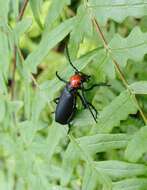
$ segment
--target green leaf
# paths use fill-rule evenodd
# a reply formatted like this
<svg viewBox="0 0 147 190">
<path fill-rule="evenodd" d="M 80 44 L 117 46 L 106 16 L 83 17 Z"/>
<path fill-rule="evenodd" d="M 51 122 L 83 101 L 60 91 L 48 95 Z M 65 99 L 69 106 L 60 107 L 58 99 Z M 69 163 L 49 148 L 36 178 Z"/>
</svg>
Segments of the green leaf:
<svg viewBox="0 0 147 190">
<path fill-rule="evenodd" d="M 83 127 L 84 128 L 86 126 L 94 125 L 95 123 L 95 122 L 89 110 L 85 109 L 87 110 L 77 111 L 75 117 L 76 118 L 74 118 L 72 123 L 74 124 L 72 125 L 79 127 L 80 125 L 81 129 Z"/>
<path fill-rule="evenodd" d="M 4 100 L 1 96 L 0 99 L 0 114 L 1 112 L 0 117 L 0 122 L 2 122 L 5 116 L 6 112 L 6 105 Z"/>
<path fill-rule="evenodd" d="M 94 162 L 94 164 L 96 168 L 99 172 L 103 172 L 109 176 L 113 179 L 119 179 L 133 177 L 137 176 L 146 175 L 147 171 L 147 166 L 141 164 L 137 164 L 129 163 L 121 161 L 113 160 L 110 160 L 106 161 L 102 161 Z"/>
<path fill-rule="evenodd" d="M 94 165 L 92 161 L 92 158 L 84 148 L 79 143 L 72 135 L 69 135 L 71 142 L 68 147 L 65 153 L 65 155 L 63 159 L 63 170 L 62 181 L 62 185 L 66 185 L 69 181 L 71 177 L 73 170 L 77 164 L 80 158 L 86 162 L 89 166 L 93 172 L 96 172 L 98 182 L 103 186 L 104 190 L 110 190 L 111 188 L 111 179 L 102 171 L 97 170 Z"/>
<path fill-rule="evenodd" d="M 19 131 L 22 138 L 22 139 L 26 145 L 30 145 L 32 142 L 34 138 L 37 131 L 43 129 L 43 128 L 47 128 L 47 124 L 46 124 L 42 122 L 35 122 L 29 121 L 26 121 L 19 123 Z"/>
<path fill-rule="evenodd" d="M 122 38 L 120 35 L 116 34 L 114 38 L 113 38 L 109 44 L 109 46 L 112 52 L 112 54 L 115 59 L 120 65 L 124 67 L 129 59 L 136 61 L 141 61 L 146 53 L 147 53 L 147 33 L 143 33 L 140 29 L 139 27 L 135 27 L 131 32 L 127 38 Z"/>
<path fill-rule="evenodd" d="M 2 26 L 6 26 L 7 24 L 8 17 L 9 7 L 9 0 L 4 0 L 6 1 L 0 1 L 0 28 Z"/>
<path fill-rule="evenodd" d="M 100 134 L 89 136 L 85 136 L 77 139 L 78 143 L 88 152 L 88 154 L 94 155 L 93 154 L 100 152 L 108 151 L 113 149 L 117 149 L 124 148 L 126 147 L 128 143 L 131 138 L 131 137 L 125 134 L 121 134 L 117 133 L 118 134 Z"/>
<path fill-rule="evenodd" d="M 130 114 L 135 114 L 137 110 L 137 108 L 128 91 L 123 91 L 119 96 L 114 99 L 111 103 L 102 110 L 98 118 L 98 121 L 94 128 L 91 130 L 94 132 L 100 131 L 103 132 L 110 132 L 115 126 L 119 126 L 121 120 L 125 120 L 128 116 Z"/>
<path fill-rule="evenodd" d="M 14 13 L 14 17 L 16 21 L 17 18 L 19 13 L 19 0 L 14 0 L 16 1 L 12 1 L 12 5 Z"/>
<path fill-rule="evenodd" d="M 36 72 L 36 68 L 47 55 L 49 51 L 67 35 L 72 29 L 74 25 L 74 18 L 70 18 L 72 19 L 69 19 L 64 22 L 51 31 L 51 32 L 44 34 L 40 43 L 38 46 L 38 48 L 31 53 L 24 62 L 24 67 L 26 71 L 32 72 Z"/>
<path fill-rule="evenodd" d="M 147 81 L 140 81 L 136 82 L 130 85 L 130 88 L 133 90 L 134 94 L 147 94 Z"/>
<path fill-rule="evenodd" d="M 4 76 L 1 70 L 0 71 L 0 91 L 3 93 L 7 94 L 7 92 L 6 81 L 4 80 Z"/>
<path fill-rule="evenodd" d="M 43 3 L 43 0 L 30 0 L 29 2 L 33 13 L 34 17 L 40 28 L 42 28 L 42 25 L 40 17 L 40 12 L 42 11 L 40 11 L 42 3 Z"/>
<path fill-rule="evenodd" d="M 7 187 L 7 182 L 5 178 L 4 172 L 2 171 L 0 171 L 0 188 L 2 189 L 6 189 Z"/>
<path fill-rule="evenodd" d="M 61 14 L 63 9 L 65 6 L 70 4 L 70 0 L 65 0 L 57 1 L 59 0 L 55 0 L 53 1 L 52 1 L 47 15 L 46 18 L 46 23 L 45 21 L 46 27 L 46 28 L 50 28 L 52 25 L 60 15 Z"/>
<path fill-rule="evenodd" d="M 31 88 L 30 84 L 26 83 L 24 83 L 25 88 L 24 95 L 24 110 L 25 118 L 29 120 L 30 119 L 31 111 L 31 99 L 32 95 L 31 92 Z"/>
<path fill-rule="evenodd" d="M 113 187 L 112 190 L 146 190 L 147 184 L 147 179 L 145 178 L 133 178 L 131 179 L 127 179 L 113 183 Z"/>
<path fill-rule="evenodd" d="M 1 31 L 0 29 L 0 43 L 1 41 L 0 46 L 0 66 L 1 74 L 1 78 L 4 78 L 1 80 L 5 80 L 5 78 L 7 78 L 9 68 L 10 60 L 9 45 L 7 33 L 9 31 Z M 1 83 L 3 83 L 2 81 Z"/>
<path fill-rule="evenodd" d="M 48 160 L 50 161 L 51 158 L 55 152 L 56 147 L 61 139 L 61 138 L 65 137 L 65 136 L 67 132 L 67 130 L 61 125 L 54 122 L 52 126 L 50 127 L 47 139 L 48 148 L 47 152 Z"/>
<path fill-rule="evenodd" d="M 101 0 L 97 1 L 98 0 L 89 0 L 88 2 L 88 6 L 89 8 L 101 24 L 105 25 L 108 19 L 112 19 L 116 21 L 117 22 L 121 23 L 126 17 L 131 16 L 135 17 L 140 18 L 145 15 L 147 15 L 147 2 L 143 0 L 131 0 L 127 1 L 125 0 L 117 1 L 109 0 L 105 1 Z"/>
<path fill-rule="evenodd" d="M 9 134 L 4 133 L 0 133 L 0 145 L 1 155 L 5 156 L 12 155 L 13 154 L 15 149 L 14 146 L 14 142 L 12 138 Z"/>
<path fill-rule="evenodd" d="M 82 5 L 80 6 L 79 7 L 77 13 L 75 22 L 75 26 L 72 31 L 70 36 L 69 47 L 71 58 L 75 58 L 77 54 L 79 47 L 80 43 L 81 43 L 85 36 L 86 34 L 87 36 L 92 34 L 92 24 L 89 16 L 83 5 Z"/>
<path fill-rule="evenodd" d="M 86 169 L 85 170 L 83 179 L 82 190 L 90 190 L 88 189 L 93 190 L 94 189 L 97 183 L 97 177 L 96 172 L 93 171 L 89 166 L 90 165 L 86 165 Z"/>
<path fill-rule="evenodd" d="M 105 71 L 110 78 L 115 78 L 115 70 L 114 65 L 112 62 L 112 57 L 114 58 L 121 67 L 125 67 L 129 59 L 135 61 L 142 61 L 144 57 L 144 56 L 147 52 L 147 33 L 143 33 L 140 29 L 139 27 L 135 27 L 131 32 L 128 37 L 124 38 L 117 34 L 113 37 L 108 46 L 109 46 L 110 50 L 110 54 L 107 54 L 107 59 L 104 66 Z"/>
<path fill-rule="evenodd" d="M 103 186 L 103 188 L 101 189 L 105 190 L 109 190 L 113 189 L 111 187 L 112 183 L 111 185 L 111 180 L 104 174 L 102 173 L 104 172 L 100 172 L 94 168 L 92 168 L 87 165 L 86 166 L 86 170 L 84 174 L 83 181 L 82 190 L 90 190 L 88 189 L 94 190 L 96 185 L 98 185 L 98 184 Z"/>
<path fill-rule="evenodd" d="M 130 142 L 129 142 L 125 152 L 125 155 L 128 160 L 134 162 L 138 161 L 141 156 L 146 152 L 147 152 L 147 126 L 146 126 L 142 128 L 134 135 L 134 136 Z"/>
<path fill-rule="evenodd" d="M 7 102 L 9 109 L 10 113 L 14 113 L 13 112 L 17 113 L 20 109 L 21 107 L 22 109 L 23 103 L 22 101 L 15 100 L 17 101 L 9 101 Z"/>
<path fill-rule="evenodd" d="M 62 163 L 63 172 L 61 180 L 61 184 L 64 185 L 68 184 L 68 182 L 69 182 L 72 175 L 73 171 L 79 160 L 80 156 L 79 151 L 75 145 L 76 144 L 71 143 L 67 146 L 69 147 L 67 148 L 63 158 L 63 165 Z"/>
<path fill-rule="evenodd" d="M 18 42 L 19 39 L 22 35 L 23 34 L 28 30 L 32 23 L 32 20 L 28 18 L 24 19 L 17 23 L 14 29 L 13 28 L 13 33 L 15 37 L 15 38 Z"/>
</svg>

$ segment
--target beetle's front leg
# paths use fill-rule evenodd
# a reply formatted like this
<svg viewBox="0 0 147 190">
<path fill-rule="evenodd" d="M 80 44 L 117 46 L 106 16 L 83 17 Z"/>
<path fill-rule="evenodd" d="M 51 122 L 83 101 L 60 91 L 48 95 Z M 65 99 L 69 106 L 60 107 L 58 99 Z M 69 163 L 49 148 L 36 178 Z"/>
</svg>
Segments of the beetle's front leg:
<svg viewBox="0 0 147 190">
<path fill-rule="evenodd" d="M 105 86 L 110 87 L 108 86 L 112 86 L 106 83 L 97 83 L 99 84 L 95 84 L 91 86 L 92 87 L 85 89 L 87 88 L 83 88 L 83 91 L 89 91 L 96 87 Z"/>
</svg>

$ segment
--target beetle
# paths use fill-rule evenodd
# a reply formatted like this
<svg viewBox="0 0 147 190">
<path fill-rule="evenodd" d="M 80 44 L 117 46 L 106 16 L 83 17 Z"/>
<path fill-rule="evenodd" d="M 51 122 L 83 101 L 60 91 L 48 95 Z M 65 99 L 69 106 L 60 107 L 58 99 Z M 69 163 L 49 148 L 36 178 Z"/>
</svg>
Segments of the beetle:
<svg viewBox="0 0 147 190">
<path fill-rule="evenodd" d="M 85 109 L 89 109 L 90 112 L 95 122 L 97 122 L 97 117 L 98 113 L 95 107 L 89 102 L 88 101 L 85 96 L 85 92 L 88 91 L 92 90 L 94 87 L 99 86 L 111 86 L 105 83 L 100 83 L 92 85 L 91 87 L 86 89 L 84 86 L 84 83 L 87 83 L 90 79 L 91 76 L 84 73 L 78 70 L 73 64 L 70 58 L 68 48 L 66 44 L 66 51 L 67 57 L 69 61 L 70 65 L 71 65 L 75 72 L 70 78 L 69 81 L 67 81 L 60 76 L 56 70 L 56 77 L 61 81 L 65 83 L 65 86 L 61 93 L 60 97 L 59 97 L 53 100 L 57 105 L 55 112 L 55 121 L 63 125 L 64 125 L 68 124 L 70 128 L 70 123 L 72 120 L 74 116 L 76 109 L 77 101 L 77 97 L 79 97 Z M 80 93 L 81 91 L 81 95 Z"/>
</svg>

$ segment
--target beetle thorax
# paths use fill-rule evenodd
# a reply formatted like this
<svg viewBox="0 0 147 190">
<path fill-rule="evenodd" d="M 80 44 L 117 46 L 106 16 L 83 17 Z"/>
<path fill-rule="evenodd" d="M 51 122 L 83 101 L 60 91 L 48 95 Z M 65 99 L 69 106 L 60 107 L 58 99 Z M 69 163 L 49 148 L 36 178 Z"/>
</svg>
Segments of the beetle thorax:
<svg viewBox="0 0 147 190">
<path fill-rule="evenodd" d="M 70 83 L 71 87 L 75 88 L 79 88 L 81 85 L 82 79 L 81 75 L 77 74 L 76 74 L 70 77 Z"/>
</svg>

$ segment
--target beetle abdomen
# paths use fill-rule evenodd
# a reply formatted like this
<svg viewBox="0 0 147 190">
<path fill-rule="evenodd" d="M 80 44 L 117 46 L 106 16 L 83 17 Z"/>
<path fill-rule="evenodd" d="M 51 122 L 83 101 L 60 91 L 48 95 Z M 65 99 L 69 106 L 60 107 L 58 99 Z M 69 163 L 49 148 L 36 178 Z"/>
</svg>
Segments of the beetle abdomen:
<svg viewBox="0 0 147 190">
<path fill-rule="evenodd" d="M 66 87 L 65 87 L 62 92 L 58 103 L 57 106 L 55 113 L 55 121 L 62 124 L 68 124 L 70 120 L 71 119 L 72 119 L 73 112 L 75 111 L 75 102 L 76 104 L 75 96 L 68 91 Z"/>
</svg>

